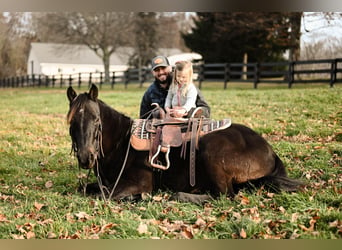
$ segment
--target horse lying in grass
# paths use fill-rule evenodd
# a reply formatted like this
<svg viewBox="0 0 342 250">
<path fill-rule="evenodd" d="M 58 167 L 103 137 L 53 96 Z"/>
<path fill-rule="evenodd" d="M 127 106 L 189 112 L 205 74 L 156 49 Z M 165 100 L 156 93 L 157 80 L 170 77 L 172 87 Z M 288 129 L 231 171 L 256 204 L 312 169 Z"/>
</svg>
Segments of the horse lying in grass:
<svg viewBox="0 0 342 250">
<path fill-rule="evenodd" d="M 177 199 L 184 201 L 201 202 L 212 197 L 216 197 L 222 194 L 234 197 L 239 186 L 246 184 L 251 185 L 264 185 L 272 188 L 277 191 L 297 191 L 300 187 L 302 182 L 288 177 L 283 163 L 266 140 L 250 128 L 240 124 L 232 124 L 228 127 L 211 132 L 199 137 L 195 151 L 195 167 L 190 172 L 190 141 L 184 144 L 189 144 L 185 155 L 181 157 L 183 147 L 171 147 L 167 153 L 171 166 L 162 170 L 154 168 L 151 163 L 149 150 L 139 151 L 132 147 L 131 142 L 133 120 L 125 115 L 117 111 L 98 99 L 98 88 L 93 84 L 88 93 L 77 94 L 71 86 L 67 90 L 67 95 L 70 107 L 67 116 L 67 120 L 70 125 L 70 134 L 72 141 L 72 148 L 77 158 L 79 167 L 85 169 L 93 169 L 98 181 L 87 185 L 85 193 L 90 194 L 102 194 L 103 198 L 118 200 L 128 197 L 138 196 L 144 193 L 150 193 L 157 190 L 169 190 L 178 194 Z M 190 184 L 191 172 L 196 181 Z"/>
</svg>

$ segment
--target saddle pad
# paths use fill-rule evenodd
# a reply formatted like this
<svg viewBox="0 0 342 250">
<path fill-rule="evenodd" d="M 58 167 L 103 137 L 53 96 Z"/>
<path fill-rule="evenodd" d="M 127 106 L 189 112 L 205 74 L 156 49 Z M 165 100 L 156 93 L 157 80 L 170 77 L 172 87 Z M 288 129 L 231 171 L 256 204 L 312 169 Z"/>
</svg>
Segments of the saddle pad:
<svg viewBox="0 0 342 250">
<path fill-rule="evenodd" d="M 151 133 L 146 130 L 147 124 L 152 122 L 150 121 L 152 120 L 144 119 L 135 119 L 133 122 L 131 130 L 131 134 L 135 136 L 140 139 L 150 139 L 151 135 Z"/>
<path fill-rule="evenodd" d="M 231 119 L 227 118 L 226 119 L 220 120 L 219 121 L 211 120 L 207 123 L 204 120 L 202 131 L 205 133 L 213 132 L 213 131 L 225 129 L 229 127 L 230 127 L 231 123 Z"/>
<path fill-rule="evenodd" d="M 137 150 L 142 150 L 149 151 L 152 144 L 151 142 L 154 138 L 155 134 L 155 126 L 152 124 L 159 124 L 163 120 L 159 120 L 153 121 L 155 120 L 141 119 L 134 119 L 131 130 L 131 145 Z M 200 137 L 208 133 L 219 130 L 227 128 L 231 125 L 231 120 L 229 118 L 217 121 L 212 119 L 206 118 L 202 118 L 202 124 L 201 131 L 199 131 Z M 187 125 L 183 126 L 179 125 L 179 129 L 181 130 L 181 135 L 184 140 L 189 140 L 190 134 L 186 134 Z M 180 140 L 177 135 L 176 142 L 172 145 L 178 145 Z M 189 118 L 192 119 L 198 119 L 196 118 Z M 177 126 L 176 124 L 171 126 Z"/>
</svg>

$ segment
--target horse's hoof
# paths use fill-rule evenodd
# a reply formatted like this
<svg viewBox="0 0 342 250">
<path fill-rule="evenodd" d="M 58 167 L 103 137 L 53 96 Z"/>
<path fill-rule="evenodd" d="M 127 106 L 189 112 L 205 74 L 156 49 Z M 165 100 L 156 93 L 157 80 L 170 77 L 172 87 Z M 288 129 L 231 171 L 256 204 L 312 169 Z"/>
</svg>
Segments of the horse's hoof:
<svg viewBox="0 0 342 250">
<path fill-rule="evenodd" d="M 185 192 L 178 192 L 176 193 L 170 197 L 170 200 L 174 200 L 176 201 L 193 203 L 199 205 L 201 205 L 206 202 L 213 199 L 212 198 L 212 197 L 208 195 L 184 193 Z"/>
</svg>

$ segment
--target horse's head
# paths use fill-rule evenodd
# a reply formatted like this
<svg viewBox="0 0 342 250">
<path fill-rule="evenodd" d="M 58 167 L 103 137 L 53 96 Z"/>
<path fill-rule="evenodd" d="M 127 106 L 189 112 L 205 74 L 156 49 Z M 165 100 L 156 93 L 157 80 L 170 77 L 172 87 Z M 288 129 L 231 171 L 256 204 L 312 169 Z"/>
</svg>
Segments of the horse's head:
<svg viewBox="0 0 342 250">
<path fill-rule="evenodd" d="M 70 103 L 70 107 L 67 116 L 67 120 L 70 125 L 70 130 L 69 130 L 72 141 L 72 149 L 77 157 L 80 168 L 88 169 L 94 167 L 98 159 L 101 155 L 102 147 L 102 126 L 100 114 L 100 109 L 97 97 L 98 97 L 98 88 L 93 84 L 90 89 L 89 93 L 85 93 L 77 95 L 73 88 L 69 87 L 67 90 L 67 96 Z"/>
</svg>

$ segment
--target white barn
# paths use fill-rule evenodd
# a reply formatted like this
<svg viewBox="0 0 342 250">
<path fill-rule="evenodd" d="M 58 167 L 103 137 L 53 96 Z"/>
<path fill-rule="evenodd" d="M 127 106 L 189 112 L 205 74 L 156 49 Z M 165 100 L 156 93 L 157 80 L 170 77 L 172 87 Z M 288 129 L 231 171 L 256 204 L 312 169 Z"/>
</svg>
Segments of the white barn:
<svg viewBox="0 0 342 250">
<path fill-rule="evenodd" d="M 82 73 L 99 72 L 104 72 L 103 63 L 100 57 L 95 54 L 95 52 L 90 49 L 85 45 L 55 44 L 56 43 L 31 43 L 31 48 L 29 54 L 27 65 L 27 74 L 41 74 L 49 76 L 56 75 L 66 75 Z M 128 67 L 129 56 L 133 54 L 133 48 L 129 47 L 119 47 L 112 55 L 110 59 L 110 71 L 125 71 Z M 181 50 L 173 48 L 164 48 L 159 49 L 158 54 L 169 56 L 183 53 Z"/>
</svg>

